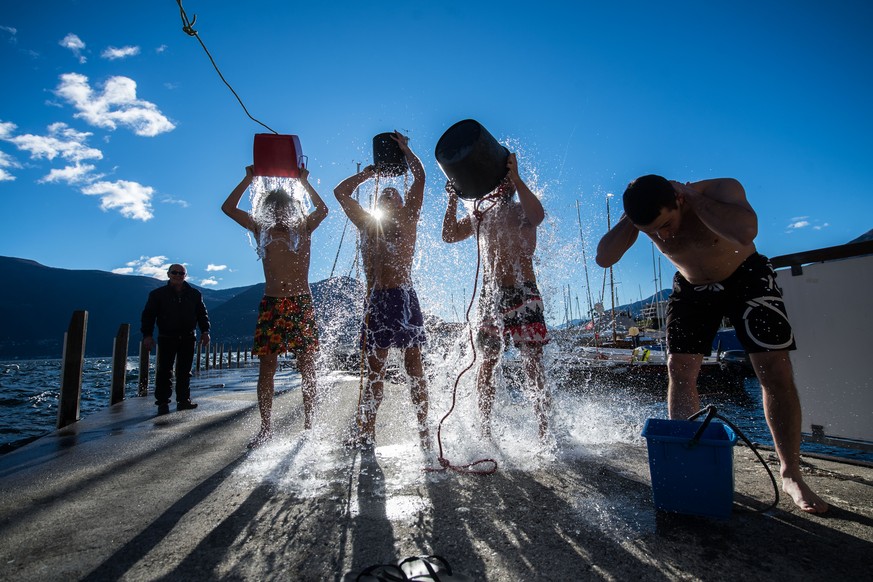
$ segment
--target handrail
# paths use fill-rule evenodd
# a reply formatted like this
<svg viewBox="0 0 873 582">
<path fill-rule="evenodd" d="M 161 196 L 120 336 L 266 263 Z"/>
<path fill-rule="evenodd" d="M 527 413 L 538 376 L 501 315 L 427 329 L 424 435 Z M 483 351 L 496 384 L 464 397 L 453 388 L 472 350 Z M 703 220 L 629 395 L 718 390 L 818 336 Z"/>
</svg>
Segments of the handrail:
<svg viewBox="0 0 873 582">
<path fill-rule="evenodd" d="M 805 264 L 833 260 L 843 259 L 862 255 L 873 254 L 873 240 L 864 241 L 811 250 L 774 257 L 770 257 L 770 261 L 774 268 L 791 267 L 801 266 Z"/>
</svg>

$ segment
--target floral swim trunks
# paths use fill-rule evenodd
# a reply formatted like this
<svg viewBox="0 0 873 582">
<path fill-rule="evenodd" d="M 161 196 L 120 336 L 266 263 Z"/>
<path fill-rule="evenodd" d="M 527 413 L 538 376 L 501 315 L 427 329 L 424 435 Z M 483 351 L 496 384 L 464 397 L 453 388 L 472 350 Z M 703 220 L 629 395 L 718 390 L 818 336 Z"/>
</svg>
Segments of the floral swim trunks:
<svg viewBox="0 0 873 582">
<path fill-rule="evenodd" d="M 484 287 L 480 299 L 480 322 L 477 337 L 479 345 L 492 349 L 501 349 L 503 338 L 510 340 L 516 345 L 542 346 L 549 342 L 548 332 L 544 321 L 544 305 L 536 282 L 522 282 L 518 286 L 499 287 L 495 289 Z"/>
<path fill-rule="evenodd" d="M 288 297 L 274 297 L 264 296 L 260 302 L 258 319 L 255 331 L 253 354 L 258 356 L 295 351 L 310 351 L 318 348 L 318 333 L 311 295 L 305 294 Z"/>
</svg>

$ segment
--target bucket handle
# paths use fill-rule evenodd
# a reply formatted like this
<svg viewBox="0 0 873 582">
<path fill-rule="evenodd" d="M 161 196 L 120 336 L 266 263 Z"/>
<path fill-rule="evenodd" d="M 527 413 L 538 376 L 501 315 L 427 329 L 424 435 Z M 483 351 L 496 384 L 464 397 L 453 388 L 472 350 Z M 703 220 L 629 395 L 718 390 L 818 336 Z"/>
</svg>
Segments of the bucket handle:
<svg viewBox="0 0 873 582">
<path fill-rule="evenodd" d="M 701 425 L 697 430 L 691 439 L 688 444 L 689 448 L 693 447 L 697 445 L 705 430 L 713 418 L 717 416 L 717 411 L 716 407 L 710 404 L 687 419 L 690 421 L 694 420 L 706 412 L 706 418 L 702 421 Z"/>
<path fill-rule="evenodd" d="M 297 161 L 299 169 L 300 167 L 305 168 L 308 166 L 308 156 L 304 155 L 299 155 Z"/>
<path fill-rule="evenodd" d="M 724 422 L 742 439 L 764 467 L 767 472 L 772 484 L 774 492 L 774 501 L 768 506 L 762 509 L 755 510 L 760 513 L 764 513 L 776 507 L 779 502 L 779 489 L 772 471 L 754 445 L 739 428 L 722 415 L 717 414 L 716 407 L 712 405 L 708 406 L 689 417 L 688 420 L 693 421 L 706 412 L 706 417 L 688 444 L 689 448 L 695 446 L 701 437 L 706 427 L 715 416 Z"/>
</svg>

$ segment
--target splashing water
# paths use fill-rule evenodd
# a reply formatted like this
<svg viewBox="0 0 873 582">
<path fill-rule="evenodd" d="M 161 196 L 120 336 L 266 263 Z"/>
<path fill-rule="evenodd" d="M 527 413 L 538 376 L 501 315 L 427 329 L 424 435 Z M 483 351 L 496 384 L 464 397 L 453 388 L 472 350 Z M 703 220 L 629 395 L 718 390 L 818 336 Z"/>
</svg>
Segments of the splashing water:
<svg viewBox="0 0 873 582">
<path fill-rule="evenodd" d="M 287 233 L 288 243 L 292 250 L 297 251 L 299 243 L 299 231 L 311 207 L 308 198 L 298 180 L 290 178 L 255 176 L 250 187 L 251 215 L 258 229 L 260 239 L 255 246 L 260 251 L 270 239 L 272 231 Z"/>
</svg>

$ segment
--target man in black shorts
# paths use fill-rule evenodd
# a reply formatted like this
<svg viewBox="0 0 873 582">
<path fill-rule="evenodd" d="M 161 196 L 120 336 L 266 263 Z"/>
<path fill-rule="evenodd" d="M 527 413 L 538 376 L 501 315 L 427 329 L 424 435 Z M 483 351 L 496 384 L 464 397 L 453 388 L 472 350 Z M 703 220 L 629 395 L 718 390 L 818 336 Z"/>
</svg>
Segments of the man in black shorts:
<svg viewBox="0 0 873 582">
<path fill-rule="evenodd" d="M 704 355 L 710 353 L 714 336 L 723 317 L 730 318 L 744 347 L 749 355 L 762 387 L 765 414 L 781 464 L 782 488 L 802 511 L 823 514 L 829 506 L 804 483 L 800 470 L 801 410 L 789 354 L 795 345 L 774 271 L 766 258 L 757 253 L 754 241 L 758 229 L 757 218 L 740 183 L 732 179 L 719 179 L 683 184 L 654 175 L 646 175 L 630 183 L 623 196 L 625 215 L 599 242 L 596 260 L 600 266 L 607 267 L 617 262 L 637 239 L 639 232 L 646 234 L 677 269 L 667 314 L 668 369 L 669 374 L 668 409 L 671 418 L 686 418 L 700 409 L 697 380 Z"/>
</svg>

